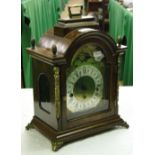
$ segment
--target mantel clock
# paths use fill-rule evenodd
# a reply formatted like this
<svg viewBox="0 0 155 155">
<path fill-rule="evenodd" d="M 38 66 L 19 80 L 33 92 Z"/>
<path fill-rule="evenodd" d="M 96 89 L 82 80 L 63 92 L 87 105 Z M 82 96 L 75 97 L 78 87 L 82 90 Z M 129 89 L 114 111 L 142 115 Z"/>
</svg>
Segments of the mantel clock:
<svg viewBox="0 0 155 155">
<path fill-rule="evenodd" d="M 55 29 L 49 30 L 40 40 L 39 44 L 36 46 L 33 40 L 32 47 L 27 49 L 28 53 L 32 56 L 33 84 L 34 104 L 34 116 L 30 124 L 28 124 L 27 129 L 33 127 L 37 129 L 51 140 L 52 144 L 52 149 L 55 151 L 59 149 L 65 143 L 81 138 L 93 135 L 112 128 L 116 126 L 122 126 L 128 128 L 128 124 L 121 119 L 118 113 L 118 61 L 119 53 L 123 51 L 120 46 L 116 46 L 116 44 L 112 38 L 106 34 L 96 29 L 90 28 L 78 28 L 69 30 L 66 34 L 56 35 L 61 32 L 56 32 Z M 62 28 L 59 25 L 59 30 Z M 62 30 L 64 33 L 64 26 Z"/>
</svg>

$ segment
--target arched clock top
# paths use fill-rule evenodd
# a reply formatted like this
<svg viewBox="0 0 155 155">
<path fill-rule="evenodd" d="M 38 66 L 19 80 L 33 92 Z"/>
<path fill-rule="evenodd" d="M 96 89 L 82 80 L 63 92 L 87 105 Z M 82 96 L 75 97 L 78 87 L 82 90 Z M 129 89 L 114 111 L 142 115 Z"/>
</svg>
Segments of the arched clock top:
<svg viewBox="0 0 155 155">
<path fill-rule="evenodd" d="M 39 59 L 43 59 L 51 64 L 57 64 L 55 65 L 66 64 L 64 63 L 70 64 L 74 55 L 78 49 L 79 48 L 85 44 L 89 44 L 87 43 L 94 44 L 100 48 L 108 63 L 114 62 L 113 58 L 117 55 L 116 53 L 117 47 L 116 49 L 116 44 L 112 38 L 108 35 L 101 32 L 97 30 L 89 28 L 82 28 L 80 29 L 76 29 L 70 32 L 63 37 L 55 35 L 54 36 L 53 30 L 49 30 L 42 38 L 41 36 L 39 43 L 34 47 L 36 48 L 28 48 L 28 52 L 34 57 Z"/>
<path fill-rule="evenodd" d="M 72 41 L 70 45 L 65 53 L 65 57 L 67 60 L 68 64 L 71 64 L 72 60 L 76 54 L 76 53 L 82 46 L 90 44 L 90 46 L 93 45 L 99 48 L 95 50 L 101 51 L 108 63 L 113 62 L 113 58 L 116 54 L 116 44 L 112 38 L 106 34 L 100 32 L 100 31 L 93 29 L 84 28 L 82 29 L 77 29 L 69 33 L 64 37 L 67 39 L 73 40 Z M 87 50 L 86 48 L 85 50 Z"/>
</svg>

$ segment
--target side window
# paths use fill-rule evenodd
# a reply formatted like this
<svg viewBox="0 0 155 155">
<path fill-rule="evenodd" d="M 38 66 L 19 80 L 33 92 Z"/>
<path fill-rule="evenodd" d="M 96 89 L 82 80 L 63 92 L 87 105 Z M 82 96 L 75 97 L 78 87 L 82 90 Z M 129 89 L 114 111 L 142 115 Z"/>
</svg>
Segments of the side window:
<svg viewBox="0 0 155 155">
<path fill-rule="evenodd" d="M 51 104 L 50 103 L 50 85 L 48 77 L 44 74 L 41 74 L 39 78 L 39 104 L 41 109 L 48 113 L 50 113 Z"/>
</svg>

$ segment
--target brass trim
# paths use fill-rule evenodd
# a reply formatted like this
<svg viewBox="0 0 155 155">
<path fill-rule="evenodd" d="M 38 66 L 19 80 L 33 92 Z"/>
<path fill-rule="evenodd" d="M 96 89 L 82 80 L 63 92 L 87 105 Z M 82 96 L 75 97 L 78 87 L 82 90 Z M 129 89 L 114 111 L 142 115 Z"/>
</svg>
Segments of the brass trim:
<svg viewBox="0 0 155 155">
<path fill-rule="evenodd" d="M 33 123 L 31 122 L 32 123 L 28 123 L 26 127 L 25 126 L 26 130 L 27 130 L 35 128 L 34 127 Z"/>
<path fill-rule="evenodd" d="M 52 141 L 52 149 L 53 151 L 57 151 L 64 143 L 63 141 Z"/>
<path fill-rule="evenodd" d="M 60 77 L 59 72 L 60 72 L 58 67 L 54 67 L 53 72 L 54 70 L 54 74 L 55 86 L 55 98 L 56 112 L 56 118 L 59 119 L 60 117 Z"/>
</svg>

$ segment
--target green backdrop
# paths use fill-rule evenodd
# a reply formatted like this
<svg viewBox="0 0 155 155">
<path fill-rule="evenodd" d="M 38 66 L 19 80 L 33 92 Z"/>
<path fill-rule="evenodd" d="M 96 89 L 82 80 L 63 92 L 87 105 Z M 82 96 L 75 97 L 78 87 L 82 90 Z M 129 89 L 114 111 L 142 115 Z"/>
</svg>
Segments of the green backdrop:
<svg viewBox="0 0 155 155">
<path fill-rule="evenodd" d="M 125 36 L 127 40 L 127 45 L 128 49 L 126 51 L 121 63 L 120 75 L 119 77 L 122 82 L 123 80 L 123 85 L 133 85 L 133 14 L 134 13 L 130 12 L 121 5 L 115 0 L 109 0 L 109 14 L 110 26 L 109 28 L 110 34 L 114 39 L 116 41 L 118 36 L 124 37 Z"/>
<path fill-rule="evenodd" d="M 50 28 L 54 26 L 56 24 L 58 17 L 59 19 L 59 14 L 64 8 L 68 0 L 22 0 L 21 5 L 22 3 L 21 14 L 21 19 L 22 35 L 21 39 L 22 53 L 22 62 L 24 79 L 26 88 L 31 88 L 32 86 L 32 74 L 31 61 L 31 57 L 27 54 L 26 49 L 26 48 L 30 46 L 30 42 L 33 37 L 38 43 L 40 37 Z M 29 18 L 30 19 L 30 23 L 29 25 L 25 23 L 25 17 Z"/>
</svg>

